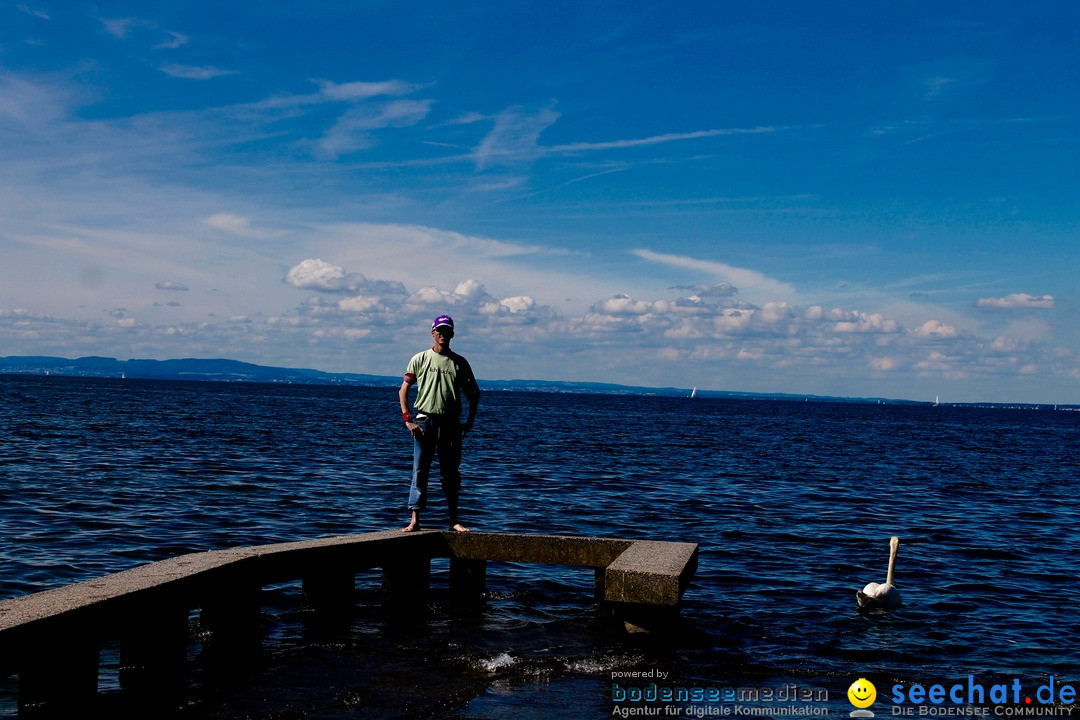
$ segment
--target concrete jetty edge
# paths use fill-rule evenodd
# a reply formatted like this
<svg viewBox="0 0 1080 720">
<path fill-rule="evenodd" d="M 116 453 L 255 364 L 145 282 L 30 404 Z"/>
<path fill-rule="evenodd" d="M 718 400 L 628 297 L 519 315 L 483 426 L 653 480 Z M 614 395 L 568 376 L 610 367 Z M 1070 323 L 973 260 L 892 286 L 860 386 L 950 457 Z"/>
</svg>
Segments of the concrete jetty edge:
<svg viewBox="0 0 1080 720">
<path fill-rule="evenodd" d="M 259 642 L 260 592 L 267 585 L 302 579 L 305 600 L 317 611 L 342 613 L 352 606 L 357 572 L 379 567 L 392 602 L 414 603 L 428 597 L 432 558 L 450 558 L 450 591 L 478 597 L 485 589 L 488 562 L 556 564 L 594 569 L 595 600 L 624 617 L 630 631 L 647 630 L 651 624 L 671 619 L 697 569 L 697 543 L 571 536 L 424 530 L 411 533 L 383 531 L 186 554 L 85 581 L 0 602 L 0 673 L 19 676 L 19 717 L 47 714 L 86 700 L 96 692 L 100 642 L 120 638 L 122 661 L 122 685 L 157 687 L 181 672 L 189 613 L 196 610 L 221 647 L 248 647 Z"/>
</svg>

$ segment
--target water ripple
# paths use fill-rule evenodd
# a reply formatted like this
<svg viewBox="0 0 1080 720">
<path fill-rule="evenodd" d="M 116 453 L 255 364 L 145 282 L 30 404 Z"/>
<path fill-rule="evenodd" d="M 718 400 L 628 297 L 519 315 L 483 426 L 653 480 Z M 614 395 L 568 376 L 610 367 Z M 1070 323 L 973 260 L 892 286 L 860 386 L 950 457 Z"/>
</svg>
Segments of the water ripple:
<svg viewBox="0 0 1080 720">
<path fill-rule="evenodd" d="M 585 396 L 491 393 L 486 394 L 476 429 L 466 440 L 464 504 L 471 524 L 492 531 L 656 538 L 701 542 L 700 570 L 686 596 L 681 660 L 663 660 L 686 669 L 687 677 L 894 675 L 938 677 L 964 672 L 1076 673 L 1076 603 L 1064 588 L 1076 578 L 1073 539 L 1079 532 L 1080 414 L 946 408 Z M 395 389 L 101 381 L 0 377 L 0 597 L 12 597 L 187 552 L 382 529 L 402 523 L 412 449 L 395 416 Z M 642 654 L 593 639 L 552 664 L 538 659 L 553 636 L 543 628 L 568 616 L 566 606 L 546 610 L 547 598 L 589 596 L 593 576 L 578 569 L 509 566 L 492 573 L 499 630 L 478 669 L 505 677 L 528 672 L 604 674 L 613 667 L 641 662 Z M 892 613 L 856 613 L 854 591 L 870 581 L 883 582 L 890 534 L 902 537 L 897 577 L 906 605 Z M 535 647 L 513 633 L 529 627 Z M 465 642 L 447 629 L 447 646 Z M 443 512 L 436 491 L 433 521 Z"/>
</svg>

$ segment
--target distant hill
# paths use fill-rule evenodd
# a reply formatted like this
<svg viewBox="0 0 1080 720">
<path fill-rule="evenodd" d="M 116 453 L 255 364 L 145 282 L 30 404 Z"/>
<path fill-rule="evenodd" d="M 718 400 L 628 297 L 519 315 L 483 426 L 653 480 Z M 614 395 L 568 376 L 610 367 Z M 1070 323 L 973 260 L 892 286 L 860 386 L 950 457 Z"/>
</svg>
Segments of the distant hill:
<svg viewBox="0 0 1080 720">
<path fill-rule="evenodd" d="M 10 356 L 0 358 L 0 374 L 23 374 L 144 379 L 231 382 L 250 382 L 395 387 L 401 383 L 401 377 L 351 373 L 331 373 L 315 370 L 264 366 L 228 359 L 199 359 L 193 358 L 162 360 L 136 359 L 123 361 L 112 358 L 92 356 L 73 359 L 44 356 Z M 484 390 L 667 396 L 674 397 L 689 397 L 690 389 L 669 387 L 659 388 L 602 383 L 529 380 L 482 380 Z M 856 402 L 921 403 L 881 398 L 853 398 L 799 395 L 778 393 L 754 393 L 698 390 L 697 398 L 730 398 Z"/>
<path fill-rule="evenodd" d="M 385 376 L 345 373 L 329 373 L 316 370 L 271 367 L 227 359 L 199 359 L 193 358 L 162 360 L 138 359 L 123 361 L 112 358 L 92 356 L 73 359 L 43 356 L 10 356 L 0 358 L 0 373 L 25 374 L 49 374 L 71 376 L 235 382 L 258 382 L 312 384 L 340 384 L 378 386 L 390 385 L 394 379 Z"/>
</svg>

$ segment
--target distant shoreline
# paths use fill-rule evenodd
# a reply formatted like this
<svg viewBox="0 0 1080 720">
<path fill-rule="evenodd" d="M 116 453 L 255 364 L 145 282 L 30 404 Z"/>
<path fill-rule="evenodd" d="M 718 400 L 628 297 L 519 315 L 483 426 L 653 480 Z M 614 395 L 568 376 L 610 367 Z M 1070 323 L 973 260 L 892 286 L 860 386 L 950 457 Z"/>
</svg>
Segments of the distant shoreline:
<svg viewBox="0 0 1080 720">
<path fill-rule="evenodd" d="M 400 377 L 355 373 L 333 373 L 310 369 L 264 366 L 235 360 L 187 358 L 166 360 L 136 359 L 123 361 L 113 358 L 94 356 L 73 359 L 49 356 L 0 356 L 0 375 L 54 375 L 63 377 L 122 378 L 128 379 L 323 385 L 370 387 L 397 387 Z M 691 402 L 691 388 L 631 386 L 605 383 L 535 380 L 482 380 L 484 390 L 636 396 L 682 397 Z M 828 402 L 932 406 L 934 402 L 878 397 L 853 397 L 705 390 L 697 389 L 696 399 L 741 399 L 804 402 Z M 1080 405 L 1033 403 L 941 403 L 942 407 L 975 407 L 1080 411 Z"/>
</svg>

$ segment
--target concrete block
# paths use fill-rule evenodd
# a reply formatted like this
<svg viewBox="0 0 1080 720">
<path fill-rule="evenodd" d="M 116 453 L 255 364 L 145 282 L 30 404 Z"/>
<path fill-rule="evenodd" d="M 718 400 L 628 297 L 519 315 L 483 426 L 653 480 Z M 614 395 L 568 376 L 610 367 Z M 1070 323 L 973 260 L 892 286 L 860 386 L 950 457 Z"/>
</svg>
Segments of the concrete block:
<svg viewBox="0 0 1080 720">
<path fill-rule="evenodd" d="M 604 597 L 605 601 L 652 606 L 677 606 L 697 567 L 698 544 L 638 540 L 634 542 L 606 567 L 604 582 Z"/>
</svg>

